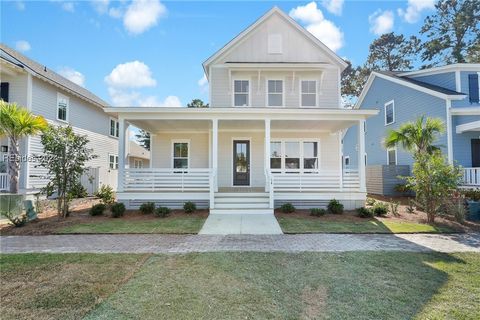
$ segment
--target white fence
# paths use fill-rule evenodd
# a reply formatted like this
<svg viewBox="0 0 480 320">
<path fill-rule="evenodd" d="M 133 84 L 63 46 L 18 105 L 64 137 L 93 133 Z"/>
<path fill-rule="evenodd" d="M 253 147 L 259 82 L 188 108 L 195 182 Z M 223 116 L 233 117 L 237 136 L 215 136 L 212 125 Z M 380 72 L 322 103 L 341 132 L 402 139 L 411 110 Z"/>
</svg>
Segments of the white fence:
<svg viewBox="0 0 480 320">
<path fill-rule="evenodd" d="M 473 186 L 480 187 L 480 167 L 476 167 L 474 168 L 463 168 L 463 185 L 466 186 Z"/>
<path fill-rule="evenodd" d="M 354 170 L 345 170 L 343 173 L 339 171 L 305 170 L 301 172 L 298 170 L 293 170 L 283 173 L 278 173 L 272 172 L 272 183 L 274 192 L 319 192 L 342 191 L 357 191 L 360 187 L 358 171 Z"/>
<path fill-rule="evenodd" d="M 0 173 L 0 191 L 8 191 L 9 189 L 9 178 L 7 173 Z"/>
<path fill-rule="evenodd" d="M 137 192 L 176 191 L 183 192 L 210 192 L 211 173 L 211 169 L 177 169 L 149 168 L 134 169 L 130 168 L 124 170 L 125 174 L 123 184 L 123 189 L 126 193 L 130 191 Z"/>
</svg>

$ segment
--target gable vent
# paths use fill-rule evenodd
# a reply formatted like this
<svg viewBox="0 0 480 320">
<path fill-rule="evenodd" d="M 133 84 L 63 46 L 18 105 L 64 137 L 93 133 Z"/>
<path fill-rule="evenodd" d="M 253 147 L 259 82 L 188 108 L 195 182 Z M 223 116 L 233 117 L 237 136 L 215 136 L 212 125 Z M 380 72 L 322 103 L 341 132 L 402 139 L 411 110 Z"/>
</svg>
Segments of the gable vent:
<svg viewBox="0 0 480 320">
<path fill-rule="evenodd" d="M 282 39 L 282 35 L 280 34 L 269 34 L 268 37 L 268 53 L 271 54 L 282 54 L 283 52 Z"/>
</svg>

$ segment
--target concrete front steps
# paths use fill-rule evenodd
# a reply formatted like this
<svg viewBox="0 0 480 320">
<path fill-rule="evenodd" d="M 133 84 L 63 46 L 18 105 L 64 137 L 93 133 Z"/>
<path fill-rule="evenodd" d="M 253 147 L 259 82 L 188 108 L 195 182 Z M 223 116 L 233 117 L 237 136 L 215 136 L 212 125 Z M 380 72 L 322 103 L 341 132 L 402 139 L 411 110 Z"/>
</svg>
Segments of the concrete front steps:
<svg viewBox="0 0 480 320">
<path fill-rule="evenodd" d="M 210 214 L 273 214 L 273 209 L 269 209 L 269 194 L 265 192 L 218 192 L 215 194 L 214 205 L 214 209 L 210 209 Z"/>
</svg>

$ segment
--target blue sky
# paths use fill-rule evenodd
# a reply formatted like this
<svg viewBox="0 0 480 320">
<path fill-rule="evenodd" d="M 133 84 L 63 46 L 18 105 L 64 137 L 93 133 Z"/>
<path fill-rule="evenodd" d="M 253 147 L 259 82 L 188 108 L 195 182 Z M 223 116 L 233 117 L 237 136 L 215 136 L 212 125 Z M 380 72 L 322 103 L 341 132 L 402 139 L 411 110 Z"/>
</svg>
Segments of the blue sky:
<svg viewBox="0 0 480 320">
<path fill-rule="evenodd" d="M 207 2 L 142 0 L 130 1 L 101 1 L 64 2 L 58 1 L 10 1 L 1 3 L 1 41 L 7 45 L 22 51 L 26 55 L 77 82 L 110 103 L 117 105 L 145 105 L 168 106 L 184 105 L 194 98 L 200 98 L 208 102 L 208 91 L 203 78 L 202 62 L 272 7 L 276 5 L 293 17 L 343 57 L 348 58 L 356 64 L 363 63 L 368 53 L 368 45 L 381 33 L 393 31 L 407 35 L 417 35 L 425 16 L 432 13 L 434 0 L 380 1 L 357 1 L 327 0 L 314 2 L 266 1 L 213 1 Z"/>
</svg>

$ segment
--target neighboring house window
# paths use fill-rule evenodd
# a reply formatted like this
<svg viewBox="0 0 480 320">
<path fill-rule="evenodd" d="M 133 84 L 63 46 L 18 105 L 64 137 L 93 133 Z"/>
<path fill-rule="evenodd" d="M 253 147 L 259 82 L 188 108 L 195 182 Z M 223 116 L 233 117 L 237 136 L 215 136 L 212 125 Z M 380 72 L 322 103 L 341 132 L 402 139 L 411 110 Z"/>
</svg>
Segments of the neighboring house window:
<svg viewBox="0 0 480 320">
<path fill-rule="evenodd" d="M 302 80 L 301 83 L 301 106 L 306 107 L 315 107 L 317 104 L 316 100 L 317 94 L 317 81 L 315 80 Z"/>
<path fill-rule="evenodd" d="M 109 155 L 109 168 L 112 169 L 118 169 L 118 155 L 110 154 Z"/>
<path fill-rule="evenodd" d="M 394 102 L 393 100 L 389 102 L 388 102 L 384 105 L 385 117 L 385 125 L 387 125 L 391 124 L 395 122 L 394 109 Z"/>
<path fill-rule="evenodd" d="M 468 75 L 469 85 L 469 99 L 470 103 L 479 103 L 480 88 L 479 87 L 479 74 L 470 74 Z"/>
<path fill-rule="evenodd" d="M 110 119 L 110 136 L 117 137 L 118 139 L 119 135 L 119 122 L 114 119 Z"/>
<path fill-rule="evenodd" d="M 134 159 L 134 168 L 143 168 L 143 160 L 140 159 L 136 160 L 138 159 Z"/>
<path fill-rule="evenodd" d="M 318 167 L 318 143 L 316 142 L 303 142 L 303 168 L 306 169 L 317 169 Z"/>
<path fill-rule="evenodd" d="M 282 54 L 282 35 L 280 34 L 269 34 L 268 37 L 268 53 L 271 54 Z"/>
<path fill-rule="evenodd" d="M 1 97 L 0 95 L 1 100 L 6 101 L 4 102 L 9 102 L 9 83 L 7 82 L 1 82 Z"/>
<path fill-rule="evenodd" d="M 173 142 L 173 168 L 189 168 L 189 142 L 180 141 L 178 142 Z"/>
<path fill-rule="evenodd" d="M 387 150 L 387 164 L 390 165 L 396 165 L 397 163 L 397 150 L 395 149 L 391 149 Z"/>
<path fill-rule="evenodd" d="M 234 106 L 249 106 L 249 80 L 234 80 Z"/>
<path fill-rule="evenodd" d="M 350 160 L 349 156 L 346 156 L 344 159 L 344 163 L 346 167 L 350 165 Z"/>
<path fill-rule="evenodd" d="M 281 169 L 282 165 L 282 157 L 281 146 L 281 142 L 275 141 L 276 142 L 271 142 L 270 147 L 271 156 L 270 161 L 270 168 L 273 169 Z"/>
<path fill-rule="evenodd" d="M 268 102 L 268 106 L 283 106 L 283 80 L 268 80 L 267 88 Z"/>
<path fill-rule="evenodd" d="M 58 94 L 57 99 L 57 119 L 63 121 L 67 121 L 67 117 L 68 111 L 69 101 L 68 97 L 66 97 L 60 94 Z"/>
</svg>

